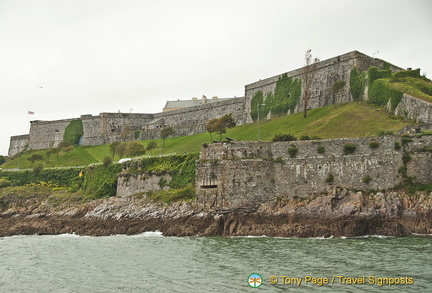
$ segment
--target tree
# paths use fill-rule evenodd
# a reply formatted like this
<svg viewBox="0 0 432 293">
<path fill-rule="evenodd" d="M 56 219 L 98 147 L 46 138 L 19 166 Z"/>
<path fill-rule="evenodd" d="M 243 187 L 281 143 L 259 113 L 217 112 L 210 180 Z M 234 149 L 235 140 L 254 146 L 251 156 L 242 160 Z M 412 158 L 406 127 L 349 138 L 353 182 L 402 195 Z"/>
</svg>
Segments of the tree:
<svg viewBox="0 0 432 293">
<path fill-rule="evenodd" d="M 304 99 L 303 117 L 305 118 L 307 117 L 307 113 L 310 97 L 311 92 L 311 88 L 314 78 L 316 74 L 317 64 L 320 60 L 316 57 L 311 65 L 311 61 L 312 57 L 311 53 L 311 49 L 306 52 L 306 56 L 305 58 L 306 62 L 306 66 L 304 68 L 303 80 L 304 86 L 304 90 L 303 101 Z"/>
<path fill-rule="evenodd" d="M 6 162 L 6 158 L 8 158 L 2 155 L 0 155 L 0 165 L 1 165 Z"/>
<path fill-rule="evenodd" d="M 132 134 L 133 134 L 132 130 L 130 126 L 125 126 L 121 132 L 120 135 L 122 141 L 125 142 L 127 139 L 131 139 L 132 138 Z"/>
<path fill-rule="evenodd" d="M 112 154 L 113 160 L 115 156 L 118 152 L 118 148 L 121 143 L 122 142 L 116 141 L 114 142 L 112 142 L 109 146 L 109 150 Z"/>
<path fill-rule="evenodd" d="M 37 161 L 43 160 L 43 156 L 39 154 L 31 154 L 33 155 L 28 158 L 28 159 L 31 163 L 32 166 L 34 162 Z"/>
<path fill-rule="evenodd" d="M 56 149 L 56 156 L 58 157 L 60 152 L 63 150 L 64 150 L 69 147 L 73 145 L 72 144 L 66 141 L 64 141 L 60 142 L 60 143 Z M 72 149 L 67 150 L 69 151 Z"/>
<path fill-rule="evenodd" d="M 45 154 L 45 157 L 48 163 L 49 163 L 49 160 L 51 155 L 56 153 L 56 149 L 55 148 L 51 148 L 53 149 L 49 149 Z"/>
<path fill-rule="evenodd" d="M 218 123 L 219 123 L 217 118 L 210 119 L 206 126 L 206 132 L 207 130 L 210 134 L 210 142 L 214 141 L 213 140 L 212 137 L 212 133 L 216 132 L 217 131 L 217 127 Z"/>
<path fill-rule="evenodd" d="M 146 149 L 148 151 L 150 151 L 156 148 L 157 148 L 157 143 L 155 141 L 151 141 L 147 144 Z"/>
<path fill-rule="evenodd" d="M 236 124 L 233 118 L 231 113 L 229 114 L 227 114 L 218 119 L 218 123 L 216 125 L 216 134 L 217 132 L 220 136 L 220 140 L 222 140 L 222 134 L 226 133 L 226 131 L 228 128 L 232 128 L 236 126 Z"/>
<path fill-rule="evenodd" d="M 103 160 L 103 166 L 106 167 L 111 164 L 112 164 L 112 160 L 111 157 L 107 156 L 105 156 Z"/>
<path fill-rule="evenodd" d="M 121 143 L 117 146 L 116 151 L 117 149 L 117 153 L 120 158 L 124 156 L 126 152 L 127 144 L 123 142 L 124 143 Z"/>
<path fill-rule="evenodd" d="M 127 143 L 126 154 L 128 156 L 137 156 L 142 155 L 144 154 L 146 150 L 144 146 L 139 142 L 134 141 Z"/>
<path fill-rule="evenodd" d="M 162 148 L 164 148 L 164 143 L 165 139 L 175 134 L 175 130 L 171 127 L 166 127 L 161 130 L 161 136 L 163 143 Z"/>
</svg>

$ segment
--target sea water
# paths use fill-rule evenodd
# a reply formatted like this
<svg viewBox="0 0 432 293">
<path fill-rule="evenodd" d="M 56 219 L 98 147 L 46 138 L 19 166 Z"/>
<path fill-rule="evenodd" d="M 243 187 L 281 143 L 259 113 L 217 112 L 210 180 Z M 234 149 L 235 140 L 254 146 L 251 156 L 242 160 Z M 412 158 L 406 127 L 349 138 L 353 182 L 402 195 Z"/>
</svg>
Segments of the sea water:
<svg viewBox="0 0 432 293">
<path fill-rule="evenodd" d="M 306 238 L 235 237 L 231 238 L 215 237 L 164 237 L 158 232 L 148 232 L 140 235 L 130 236 L 122 235 L 103 237 L 84 237 L 73 235 L 41 236 L 17 236 L 0 238 L 0 292 L 189 292 L 378 292 L 432 292 L 432 238 L 428 236 L 398 238 L 394 237 L 367 237 L 350 239 L 332 238 Z"/>
</svg>

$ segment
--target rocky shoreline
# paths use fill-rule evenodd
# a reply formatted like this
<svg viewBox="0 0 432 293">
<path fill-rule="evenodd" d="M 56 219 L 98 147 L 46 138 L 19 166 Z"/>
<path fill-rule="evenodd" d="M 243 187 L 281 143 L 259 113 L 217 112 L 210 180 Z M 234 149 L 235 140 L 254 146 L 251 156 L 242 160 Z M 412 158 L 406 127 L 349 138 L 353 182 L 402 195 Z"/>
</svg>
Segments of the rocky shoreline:
<svg viewBox="0 0 432 293">
<path fill-rule="evenodd" d="M 160 231 L 166 236 L 259 236 L 264 235 L 274 237 L 350 237 L 369 235 L 406 236 L 414 234 L 432 234 L 432 193 L 422 192 L 411 195 L 399 192 L 380 192 L 370 193 L 349 191 L 343 188 L 335 188 L 326 193 L 303 198 L 281 199 L 246 208 L 216 209 L 200 207 L 194 202 L 180 202 L 169 204 L 149 202 L 145 198 L 129 197 L 115 197 L 82 203 L 52 205 L 47 200 L 16 203 L 10 203 L 7 209 L 0 213 L 0 237 L 16 235 L 51 234 L 73 233 L 80 235 L 103 236 L 117 234 L 137 234 L 149 231 Z"/>
</svg>

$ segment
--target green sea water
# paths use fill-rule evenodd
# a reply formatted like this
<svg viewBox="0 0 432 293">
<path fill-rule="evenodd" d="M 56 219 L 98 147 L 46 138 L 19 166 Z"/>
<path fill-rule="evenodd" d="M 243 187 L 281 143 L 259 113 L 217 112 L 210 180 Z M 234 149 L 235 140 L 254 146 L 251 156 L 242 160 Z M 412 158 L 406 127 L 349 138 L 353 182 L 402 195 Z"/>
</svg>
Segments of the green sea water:
<svg viewBox="0 0 432 293">
<path fill-rule="evenodd" d="M 428 236 L 398 238 L 392 237 L 371 237 L 348 239 L 244 237 L 225 238 L 219 237 L 164 237 L 156 231 L 132 236 L 121 235 L 105 237 L 83 237 L 72 235 L 44 236 L 17 236 L 0 238 L 0 292 L 228 292 L 432 292 L 432 238 Z M 256 273 L 262 278 L 250 283 L 249 275 Z"/>
</svg>

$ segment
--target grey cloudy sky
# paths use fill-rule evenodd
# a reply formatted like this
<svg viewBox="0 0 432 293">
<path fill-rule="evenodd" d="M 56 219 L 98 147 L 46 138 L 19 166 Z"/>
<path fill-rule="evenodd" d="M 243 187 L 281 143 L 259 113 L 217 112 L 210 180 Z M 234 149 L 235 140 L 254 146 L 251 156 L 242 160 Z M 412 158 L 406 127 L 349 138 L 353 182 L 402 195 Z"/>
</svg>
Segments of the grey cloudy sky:
<svg viewBox="0 0 432 293">
<path fill-rule="evenodd" d="M 312 55 L 322 60 L 355 50 L 370 55 L 378 51 L 377 57 L 403 67 L 420 68 L 432 78 L 432 1 L 428 0 L 284 0 L 210 0 L 125 0 L 0 0 L 0 154 L 7 154 L 10 136 L 29 133 L 29 120 L 53 120 L 78 117 L 82 114 L 98 114 L 102 112 L 116 112 L 159 113 L 167 100 L 188 99 L 204 95 L 224 97 L 243 96 L 246 84 L 298 68 L 304 64 L 304 52 L 312 48 Z M 27 115 L 28 110 L 36 112 L 32 117 Z"/>
</svg>

